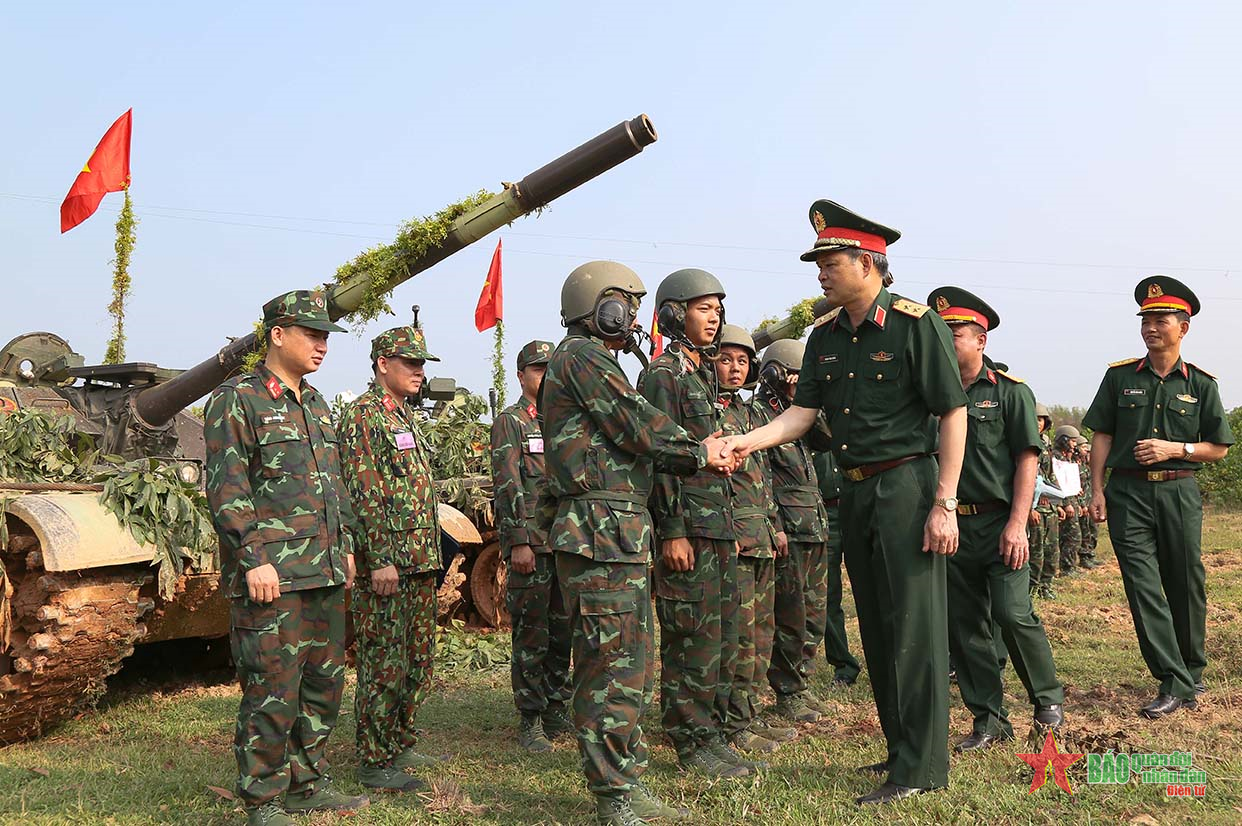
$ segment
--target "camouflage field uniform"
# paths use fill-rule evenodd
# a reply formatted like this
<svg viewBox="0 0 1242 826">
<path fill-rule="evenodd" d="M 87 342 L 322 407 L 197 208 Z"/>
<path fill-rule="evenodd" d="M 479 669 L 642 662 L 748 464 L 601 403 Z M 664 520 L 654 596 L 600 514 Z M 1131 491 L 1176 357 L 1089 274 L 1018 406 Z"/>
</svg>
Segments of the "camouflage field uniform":
<svg viewBox="0 0 1242 826">
<path fill-rule="evenodd" d="M 1060 556 L 1059 527 L 1056 501 L 1045 498 L 1038 502 L 1035 509 L 1039 515 L 1040 523 L 1027 528 L 1030 550 L 1031 592 L 1047 596 L 1051 594 L 1052 582 L 1057 573 Z M 1039 456 L 1038 474 L 1043 477 L 1047 484 L 1056 485 L 1052 467 L 1052 446 L 1047 431 L 1040 436 L 1042 444 Z"/>
<path fill-rule="evenodd" d="M 375 383 L 346 409 L 341 421 L 345 480 L 357 513 L 358 574 L 351 605 L 356 637 L 355 648 L 357 683 L 355 696 L 356 746 L 360 763 L 365 767 L 386 766 L 416 743 L 415 719 L 431 685 L 434 656 L 437 572 L 442 568 L 435 494 L 426 445 L 417 423 L 404 404 Z M 371 588 L 370 573 L 394 565 L 400 574 L 396 593 L 382 597 Z"/>
<path fill-rule="evenodd" d="M 1098 542 L 1098 524 L 1091 518 L 1089 513 L 1085 513 L 1079 519 L 1082 542 L 1080 547 L 1079 562 L 1082 567 L 1092 567 L 1095 557 L 1095 552 Z M 1089 507 L 1092 495 L 1091 476 L 1089 462 L 1080 459 L 1080 475 L 1083 493 L 1081 499 L 1084 508 Z"/>
<path fill-rule="evenodd" d="M 1075 511 L 1074 515 L 1068 515 L 1059 523 L 1060 575 L 1069 574 L 1077 569 L 1082 545 L 1082 536 L 1080 519 Z M 1081 494 L 1065 500 L 1062 504 L 1066 507 L 1085 507 L 1090 503 Z M 1055 459 L 1073 463 L 1077 461 L 1071 452 L 1054 451 Z M 1080 479 L 1082 467 L 1078 465 Z"/>
<path fill-rule="evenodd" d="M 732 736 L 745 730 L 758 712 L 757 702 L 771 657 L 774 628 L 773 620 L 775 539 L 773 526 L 779 516 L 772 493 L 771 469 L 768 464 L 767 451 L 760 451 L 748 457 L 729 478 L 732 490 L 734 529 L 740 550 L 737 563 L 738 615 L 738 651 L 725 726 L 726 735 Z M 723 425 L 725 435 L 747 433 L 755 427 L 750 407 L 734 393 L 721 402 L 726 404 Z"/>
<path fill-rule="evenodd" d="M 680 572 L 670 569 L 658 554 L 653 577 L 661 634 L 660 649 L 661 663 L 660 703 L 663 728 L 682 756 L 722 738 L 737 660 L 737 552 L 729 481 L 707 470 L 683 478 L 657 471 L 650 504 L 658 542 L 685 537 L 693 547 L 694 561 L 691 571 Z M 665 412 L 695 439 L 703 439 L 721 428 L 722 411 L 718 403 L 713 365 L 706 362 L 698 368 L 684 355 L 669 351 L 654 360 L 639 378 L 638 389 L 653 406 Z"/>
<path fill-rule="evenodd" d="M 352 553 L 353 510 L 341 484 L 338 442 L 323 396 L 303 380 L 300 400 L 262 363 L 255 372 L 227 380 L 212 393 L 205 407 L 206 491 L 220 543 L 223 593 L 230 599 L 230 640 L 242 690 L 234 746 L 239 772 L 236 794 L 250 808 L 271 802 L 287 790 L 292 795 L 310 794 L 328 773 L 325 744 L 337 720 L 344 682 L 345 557 Z M 272 563 L 280 577 L 280 596 L 264 605 L 248 599 L 245 572 Z"/>
<path fill-rule="evenodd" d="M 852 684 L 860 674 L 860 665 L 849 649 L 845 626 L 845 616 L 842 608 L 843 590 L 842 564 L 843 560 L 842 524 L 839 519 L 839 502 L 843 477 L 832 452 L 815 452 L 813 460 L 828 520 L 828 535 L 826 561 L 826 601 L 824 641 L 826 661 L 834 667 L 834 681 Z M 813 647 L 807 657 L 814 657 Z M 815 640 L 809 639 L 808 644 L 813 644 Z"/>
<path fill-rule="evenodd" d="M 816 650 L 825 633 L 827 606 L 827 517 L 814 466 L 810 443 L 822 437 L 818 425 L 804 438 L 768 450 L 779 517 L 776 529 L 787 534 L 789 554 L 777 559 L 774 614 L 775 632 L 771 662 L 767 674 L 772 689 L 779 695 L 799 695 L 807 690 L 807 679 L 814 668 Z M 755 426 L 759 427 L 775 419 L 789 404 L 763 387 L 751 401 Z M 825 435 L 824 442 L 815 446 L 828 447 Z"/>
<path fill-rule="evenodd" d="M 585 329 L 574 324 L 553 355 L 541 390 L 548 482 L 541 503 L 541 516 L 548 524 L 548 544 L 556 553 L 557 570 L 570 618 L 573 641 L 573 714 L 588 789 L 598 796 L 625 797 L 633 790 L 647 766 L 648 754 L 640 720 L 651 698 L 654 667 L 652 617 L 649 576 L 654 531 L 647 505 L 653 481 L 653 463 L 668 471 L 690 474 L 707 465 L 706 449 L 633 389 L 615 357 L 598 340 L 586 336 Z"/>
<path fill-rule="evenodd" d="M 491 458 L 495 490 L 494 505 L 502 556 L 507 562 L 515 545 L 530 545 L 535 555 L 535 570 L 527 575 L 508 568 L 507 603 L 512 618 L 512 648 L 511 679 L 515 704 L 519 713 L 541 715 L 550 707 L 566 703 L 571 693 L 570 674 L 571 636 L 553 555 L 547 546 L 545 534 L 534 521 L 544 477 L 544 441 L 534 402 L 524 397 L 496 417 L 491 428 Z"/>
</svg>

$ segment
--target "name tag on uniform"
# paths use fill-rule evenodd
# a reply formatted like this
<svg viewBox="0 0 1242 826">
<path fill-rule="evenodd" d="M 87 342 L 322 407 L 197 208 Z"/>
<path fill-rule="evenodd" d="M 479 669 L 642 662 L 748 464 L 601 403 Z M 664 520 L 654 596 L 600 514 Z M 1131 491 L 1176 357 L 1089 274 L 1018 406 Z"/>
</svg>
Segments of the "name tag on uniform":
<svg viewBox="0 0 1242 826">
<path fill-rule="evenodd" d="M 1141 396 L 1146 395 L 1146 390 L 1139 388 L 1127 388 L 1123 390 L 1123 395 L 1128 396 Z"/>
<path fill-rule="evenodd" d="M 396 444 L 399 450 L 406 450 L 414 448 L 415 444 L 415 440 L 413 434 L 410 432 L 402 432 L 396 434 Z"/>
<path fill-rule="evenodd" d="M 541 436 L 537 437 L 528 437 L 528 451 L 534 454 L 544 454 L 544 440 Z"/>
</svg>

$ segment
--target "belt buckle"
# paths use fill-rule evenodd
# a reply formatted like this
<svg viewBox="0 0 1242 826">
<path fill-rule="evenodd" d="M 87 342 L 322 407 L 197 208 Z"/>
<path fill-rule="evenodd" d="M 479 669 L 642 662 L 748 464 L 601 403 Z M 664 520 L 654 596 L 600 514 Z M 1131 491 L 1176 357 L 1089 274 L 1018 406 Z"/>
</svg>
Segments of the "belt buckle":
<svg viewBox="0 0 1242 826">
<path fill-rule="evenodd" d="M 843 471 L 845 477 L 852 481 L 857 482 L 863 481 L 865 478 L 861 469 L 859 468 L 850 468 Z"/>
<path fill-rule="evenodd" d="M 975 506 L 967 504 L 959 504 L 956 509 L 957 513 L 960 515 L 974 515 L 975 511 Z"/>
<path fill-rule="evenodd" d="M 1147 481 L 1154 482 L 1164 481 L 1165 477 L 1164 471 L 1147 471 Z"/>
</svg>

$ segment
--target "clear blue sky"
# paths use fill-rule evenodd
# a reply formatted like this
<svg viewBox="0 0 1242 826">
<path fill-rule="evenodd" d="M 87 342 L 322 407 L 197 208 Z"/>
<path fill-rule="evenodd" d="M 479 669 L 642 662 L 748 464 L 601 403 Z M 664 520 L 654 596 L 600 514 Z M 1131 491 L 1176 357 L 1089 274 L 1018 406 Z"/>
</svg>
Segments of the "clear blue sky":
<svg viewBox="0 0 1242 826">
<path fill-rule="evenodd" d="M 796 259 L 813 237 L 806 210 L 815 198 L 829 197 L 905 233 L 889 253 L 899 292 L 921 301 L 938 284 L 954 283 L 983 294 L 1004 317 L 988 348 L 1049 403 L 1087 405 L 1108 362 L 1142 353 L 1131 290 L 1141 276 L 1162 271 L 1191 284 L 1205 303 L 1184 349 L 1188 359 L 1219 375 L 1226 404 L 1242 404 L 1242 367 L 1234 334 L 1242 308 L 1242 251 L 1235 223 L 1242 214 L 1241 63 L 1235 55 L 1242 8 L 1233 3 L 631 3 L 620 7 L 580 3 L 442 4 L 388 3 L 151 3 L 11 3 L 0 15 L 5 124 L 0 136 L 0 274 L 4 289 L 1 340 L 33 329 L 60 332 L 90 363 L 100 360 L 106 341 L 116 193 L 88 222 L 60 236 L 58 204 L 107 125 L 133 106 L 133 193 L 139 219 L 127 357 L 187 368 L 249 329 L 261 303 L 282 291 L 320 284 L 357 251 L 392 237 L 399 220 L 430 213 L 473 191 L 519 178 L 607 127 L 646 111 L 661 135 L 643 154 L 503 232 L 509 357 L 531 337 L 559 339 L 559 286 L 573 266 L 597 257 L 630 263 L 653 291 L 664 274 L 688 265 L 709 268 L 726 283 L 728 319 L 748 326 L 817 291 L 813 267 Z M 482 391 L 488 384 L 491 336 L 473 331 L 473 310 L 495 242 L 492 236 L 397 289 L 392 304 L 403 313 L 355 335 L 335 335 L 325 368 L 312 381 L 328 394 L 366 387 L 368 340 L 418 303 L 442 374 Z"/>
</svg>

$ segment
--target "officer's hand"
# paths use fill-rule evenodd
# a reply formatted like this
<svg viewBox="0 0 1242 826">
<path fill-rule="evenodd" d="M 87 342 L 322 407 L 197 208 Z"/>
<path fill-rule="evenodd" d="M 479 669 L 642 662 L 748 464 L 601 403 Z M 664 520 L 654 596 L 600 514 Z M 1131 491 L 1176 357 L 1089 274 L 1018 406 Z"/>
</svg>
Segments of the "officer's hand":
<svg viewBox="0 0 1242 826">
<path fill-rule="evenodd" d="M 787 535 L 783 530 L 775 533 L 776 551 L 776 556 L 784 558 L 788 556 L 788 540 Z"/>
<path fill-rule="evenodd" d="M 693 547 L 687 538 L 677 538 L 662 541 L 662 554 L 665 565 L 671 570 L 677 572 L 687 572 L 694 568 L 695 555 Z"/>
<path fill-rule="evenodd" d="M 529 544 L 514 545 L 511 551 L 510 566 L 517 572 L 523 574 L 531 574 L 535 569 L 535 556 L 533 550 Z"/>
<path fill-rule="evenodd" d="M 752 450 L 748 442 L 748 434 L 739 434 L 725 437 L 720 441 L 724 442 L 722 451 L 725 456 L 731 456 L 739 463 L 749 456 Z"/>
<path fill-rule="evenodd" d="M 1002 559 L 1007 566 L 1013 570 L 1019 570 L 1029 560 L 1029 543 L 1026 529 L 1021 519 L 1015 520 L 1011 519 L 1004 528 L 1000 541 L 1000 551 Z"/>
<path fill-rule="evenodd" d="M 1181 443 L 1155 439 L 1145 439 L 1137 442 L 1133 452 L 1136 459 L 1140 464 L 1149 465 L 1168 460 L 1182 458 L 1183 448 Z"/>
<path fill-rule="evenodd" d="M 394 564 L 371 571 L 371 587 L 375 594 L 382 596 L 389 596 L 396 593 L 399 580 L 398 570 Z"/>
<path fill-rule="evenodd" d="M 250 570 L 246 572 L 246 580 L 249 598 L 253 601 L 261 603 L 268 603 L 276 599 L 280 594 L 279 577 L 274 566 L 269 563 Z"/>
<path fill-rule="evenodd" d="M 1033 508 L 1030 512 L 1028 519 L 1028 523 L 1032 526 L 1038 526 L 1040 523 L 1040 515 L 1038 511 Z"/>
<path fill-rule="evenodd" d="M 1102 491 L 1094 491 L 1092 497 L 1090 507 L 1091 516 L 1095 523 L 1103 523 L 1107 521 L 1107 509 L 1105 497 Z"/>
<path fill-rule="evenodd" d="M 942 507 L 934 505 L 925 522 L 923 548 L 924 552 L 930 551 L 942 555 L 950 556 L 956 553 L 958 545 L 958 534 L 957 515 L 956 511 L 947 511 Z"/>
<path fill-rule="evenodd" d="M 356 575 L 356 568 L 353 553 L 345 554 L 345 571 L 346 575 L 345 584 L 345 589 L 348 590 L 352 589 Z"/>
<path fill-rule="evenodd" d="M 736 469 L 740 459 L 727 450 L 727 440 L 719 438 L 722 432 L 718 430 L 703 440 L 707 455 L 707 465 L 718 474 L 729 475 Z"/>
</svg>

